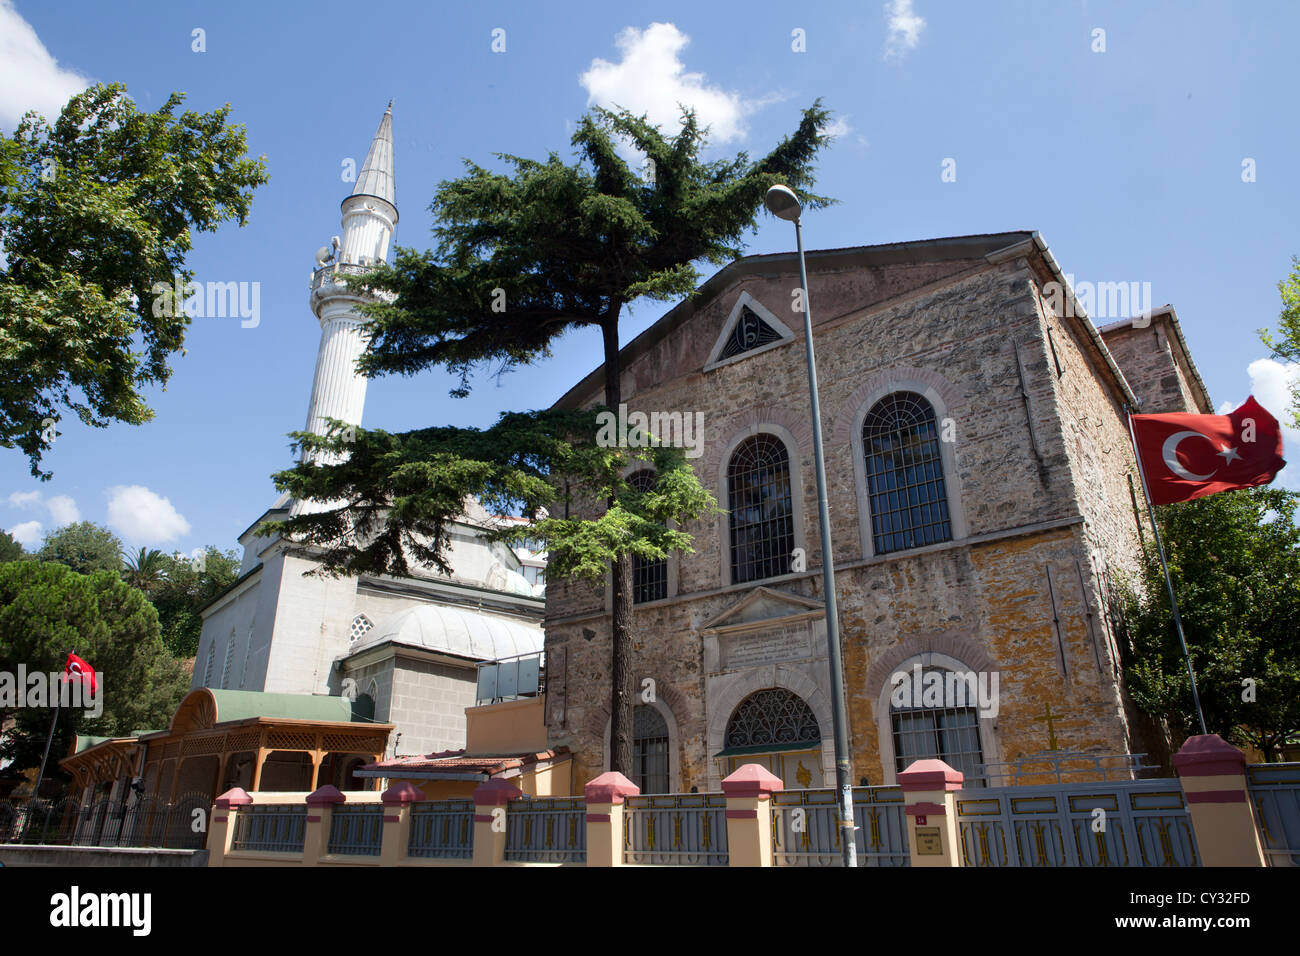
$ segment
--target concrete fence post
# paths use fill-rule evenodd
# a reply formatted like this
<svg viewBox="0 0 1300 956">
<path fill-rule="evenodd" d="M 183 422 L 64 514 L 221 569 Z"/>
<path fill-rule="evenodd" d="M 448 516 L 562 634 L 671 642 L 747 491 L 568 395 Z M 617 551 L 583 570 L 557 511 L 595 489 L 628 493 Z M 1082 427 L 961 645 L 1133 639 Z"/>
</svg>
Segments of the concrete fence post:
<svg viewBox="0 0 1300 956">
<path fill-rule="evenodd" d="M 720 783 L 726 798 L 726 824 L 730 866 L 769 867 L 773 865 L 771 794 L 784 789 L 782 780 L 758 764 L 744 764 Z"/>
<path fill-rule="evenodd" d="M 624 798 L 641 794 L 639 788 L 621 773 L 609 771 L 588 782 L 583 790 L 586 804 L 586 866 L 591 867 L 623 866 Z"/>
<path fill-rule="evenodd" d="M 1180 780 L 1203 866 L 1238 866 L 1261 867 L 1267 865 L 1248 792 L 1245 772 L 1246 760 L 1241 751 L 1229 744 L 1216 734 L 1191 736 L 1172 759 Z"/>
<path fill-rule="evenodd" d="M 226 855 L 230 852 L 234 836 L 238 808 L 254 803 L 252 797 L 241 788 L 236 787 L 224 793 L 216 799 L 209 829 L 207 845 L 209 856 L 208 867 L 220 867 L 224 865 Z"/>
<path fill-rule="evenodd" d="M 346 795 L 331 785 L 326 785 L 310 793 L 306 798 L 307 811 L 304 840 L 303 865 L 314 866 L 327 854 L 334 806 L 346 802 Z"/>
<path fill-rule="evenodd" d="M 384 809 L 380 861 L 380 866 L 397 866 L 405 863 L 410 836 L 412 804 L 425 798 L 424 793 L 408 782 L 402 781 L 390 787 L 381 794 L 381 801 Z"/>
<path fill-rule="evenodd" d="M 965 776 L 939 759 L 918 760 L 897 775 L 903 793 L 908 829 L 910 858 L 912 867 L 958 867 L 963 865 L 956 814 L 955 792 L 961 790 Z"/>
<path fill-rule="evenodd" d="M 474 866 L 497 866 L 504 863 L 507 837 L 507 808 L 509 803 L 523 796 L 523 791 L 503 780 L 493 779 L 475 789 L 472 795 L 475 807 L 472 861 Z"/>
</svg>

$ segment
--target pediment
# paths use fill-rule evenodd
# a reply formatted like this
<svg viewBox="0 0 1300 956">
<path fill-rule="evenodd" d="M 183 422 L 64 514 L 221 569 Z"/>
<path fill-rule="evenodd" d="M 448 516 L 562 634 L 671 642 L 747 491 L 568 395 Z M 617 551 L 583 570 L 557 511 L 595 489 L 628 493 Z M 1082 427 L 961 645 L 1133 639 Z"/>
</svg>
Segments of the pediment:
<svg viewBox="0 0 1300 956">
<path fill-rule="evenodd" d="M 729 314 L 704 366 L 705 371 L 767 351 L 794 340 L 794 332 L 770 310 L 746 291 L 741 291 Z"/>
<path fill-rule="evenodd" d="M 731 606 L 702 625 L 701 630 L 716 633 L 725 633 L 762 627 L 777 626 L 824 617 L 824 602 L 759 586 Z"/>
</svg>

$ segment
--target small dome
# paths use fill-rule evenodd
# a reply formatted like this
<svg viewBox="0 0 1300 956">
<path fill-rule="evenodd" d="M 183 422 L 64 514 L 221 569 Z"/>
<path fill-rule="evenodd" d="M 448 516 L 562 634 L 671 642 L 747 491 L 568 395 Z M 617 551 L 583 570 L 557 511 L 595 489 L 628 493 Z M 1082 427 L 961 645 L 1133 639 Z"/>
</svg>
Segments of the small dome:
<svg viewBox="0 0 1300 956">
<path fill-rule="evenodd" d="M 538 652 L 543 649 L 543 629 L 539 626 L 471 610 L 437 605 L 423 605 L 400 612 L 369 631 L 352 647 L 351 655 L 388 641 L 404 645 L 476 660 L 492 660 Z"/>
</svg>

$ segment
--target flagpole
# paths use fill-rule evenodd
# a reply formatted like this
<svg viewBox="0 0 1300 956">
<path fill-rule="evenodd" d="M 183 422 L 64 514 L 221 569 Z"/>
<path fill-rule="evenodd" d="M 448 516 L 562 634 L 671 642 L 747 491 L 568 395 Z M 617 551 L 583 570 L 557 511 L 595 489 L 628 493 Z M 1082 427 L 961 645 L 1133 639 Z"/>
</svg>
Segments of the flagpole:
<svg viewBox="0 0 1300 956">
<path fill-rule="evenodd" d="M 42 781 L 56 726 L 61 702 L 61 695 L 56 693 L 56 704 L 42 760 L 31 799 L 39 799 L 39 788 Z"/>
<path fill-rule="evenodd" d="M 1141 451 L 1138 446 L 1130 408 L 1126 403 L 1124 407 L 1147 508 L 1169 596 L 1175 626 L 1188 674 L 1194 703 L 1202 735 L 1208 735 L 1207 729 L 1200 701 L 1195 677 L 1168 566 L 1160 532 L 1156 520 L 1143 465 Z"/>
</svg>

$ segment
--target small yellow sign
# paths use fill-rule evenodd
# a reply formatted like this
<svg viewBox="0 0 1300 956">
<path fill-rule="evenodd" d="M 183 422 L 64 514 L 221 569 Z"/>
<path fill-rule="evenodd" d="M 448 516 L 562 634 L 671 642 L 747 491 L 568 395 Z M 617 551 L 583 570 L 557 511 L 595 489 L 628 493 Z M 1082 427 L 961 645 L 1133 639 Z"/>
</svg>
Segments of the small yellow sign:
<svg viewBox="0 0 1300 956">
<path fill-rule="evenodd" d="M 915 831 L 917 844 L 917 855 L 942 855 L 942 841 L 939 827 L 917 827 Z"/>
</svg>

